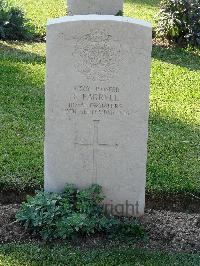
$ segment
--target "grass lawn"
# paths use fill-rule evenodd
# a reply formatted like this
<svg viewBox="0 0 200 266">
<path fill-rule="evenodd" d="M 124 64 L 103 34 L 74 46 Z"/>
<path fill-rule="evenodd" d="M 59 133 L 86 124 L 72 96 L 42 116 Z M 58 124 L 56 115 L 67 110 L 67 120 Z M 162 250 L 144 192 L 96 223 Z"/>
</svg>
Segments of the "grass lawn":
<svg viewBox="0 0 200 266">
<path fill-rule="evenodd" d="M 194 51 L 178 48 L 170 49 L 154 47 L 151 80 L 151 110 L 149 126 L 149 145 L 147 191 L 162 192 L 179 192 L 199 194 L 200 188 L 200 167 L 198 154 L 200 133 L 200 115 L 199 111 L 200 101 L 200 50 Z M 44 126 L 44 88 L 45 66 L 45 43 L 16 43 L 0 42 L 0 141 L 0 190 L 15 189 L 21 190 L 25 188 L 43 186 L 43 148 Z M 38 27 L 43 32 L 47 17 L 65 15 L 65 0 L 59 0 L 55 1 L 51 0 L 34 1 L 30 0 L 15 0 L 26 9 L 27 14 Z M 158 8 L 158 0 L 127 0 L 125 6 L 125 15 L 133 16 L 137 14 L 137 17 L 151 20 Z"/>
<path fill-rule="evenodd" d="M 48 18 L 52 18 L 56 17 L 65 16 L 67 8 L 66 1 L 68 0 L 11 0 L 7 0 L 11 3 L 15 3 L 18 6 L 22 7 L 25 11 L 28 18 L 31 19 L 31 23 L 35 25 L 37 29 L 37 32 L 41 34 L 45 34 L 46 28 L 46 23 Z M 154 24 L 154 17 L 158 10 L 158 5 L 161 0 L 125 0 L 124 13 L 125 16 L 134 17 L 147 20 Z"/>
<path fill-rule="evenodd" d="M 41 34 L 45 34 L 46 30 L 46 23 L 48 18 L 60 17 L 66 15 L 66 0 L 7 0 L 11 3 L 15 3 L 14 4 L 20 7 L 25 11 L 27 18 L 29 18 L 30 19 L 32 24 L 36 26 L 37 32 Z"/>
<path fill-rule="evenodd" d="M 9 246 L 0 247 L 0 266 L 53 266 L 57 265 L 61 266 L 68 265 L 72 266 L 83 265 L 87 265 L 110 266 L 121 265 L 127 266 L 131 265 L 152 266 L 163 266 L 167 265 L 172 266 L 172 265 L 183 266 L 193 266 L 200 265 L 200 258 L 199 254 L 194 255 L 190 254 L 179 254 L 144 251 L 145 250 L 135 250 L 132 248 L 123 247 L 125 248 L 113 248 L 86 250 L 82 250 L 66 246 L 62 246 L 50 248 L 46 247 L 42 247 L 35 245 L 26 245 L 16 246 L 13 245 Z"/>
<path fill-rule="evenodd" d="M 159 4 L 161 0 L 125 0 L 124 11 L 124 16 L 130 17 L 134 17 L 140 19 L 146 20 L 150 22 L 154 25 L 155 25 L 155 17 L 159 10 Z"/>
</svg>

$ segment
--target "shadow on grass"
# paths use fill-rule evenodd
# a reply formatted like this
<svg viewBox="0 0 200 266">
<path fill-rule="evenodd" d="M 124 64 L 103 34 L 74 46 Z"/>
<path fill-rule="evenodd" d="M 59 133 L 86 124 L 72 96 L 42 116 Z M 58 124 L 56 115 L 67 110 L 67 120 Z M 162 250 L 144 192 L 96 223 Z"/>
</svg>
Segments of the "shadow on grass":
<svg viewBox="0 0 200 266">
<path fill-rule="evenodd" d="M 200 136 L 200 128 L 182 122 L 175 118 L 161 117 L 155 113 L 150 115 L 149 128 L 148 155 L 148 170 L 147 189 L 148 191 L 162 194 L 162 192 L 167 193 L 181 193 L 185 194 L 192 193 L 200 197 L 200 176 L 199 178 L 200 171 L 198 157 L 198 148 Z"/>
<path fill-rule="evenodd" d="M 13 59 L 11 60 L 14 61 L 20 61 L 32 63 L 34 62 L 39 63 L 45 63 L 46 59 L 46 57 L 44 56 L 42 56 L 36 53 L 23 51 L 23 45 L 22 48 L 22 49 L 10 46 L 13 45 L 17 45 L 17 44 L 21 45 L 23 44 L 22 42 L 10 42 L 10 45 L 5 43 L 0 43 L 0 57 L 2 56 Z M 26 44 L 28 43 L 24 43 L 24 44 Z M 32 44 L 30 43 L 29 43 L 30 45 Z M 34 42 L 33 44 L 35 44 Z"/>
<path fill-rule="evenodd" d="M 33 53 L 25 52 L 5 46 L 2 46 L 6 49 L 0 53 L 0 59 L 0 128 L 0 191 L 4 190 L 11 189 L 12 193 L 7 193 L 3 194 L 5 201 L 7 196 L 11 197 L 16 190 L 21 191 L 37 187 L 42 183 L 43 175 L 43 152 L 44 118 L 44 66 L 43 62 L 44 58 Z"/>
<path fill-rule="evenodd" d="M 48 246 L 49 245 L 39 245 L 35 244 L 25 245 L 7 245 L 0 247 L 0 253 L 1 261 L 7 266 L 26 266 L 24 265 L 35 266 L 53 266 L 57 265 L 64 266 L 71 265 L 69 266 L 83 265 L 100 265 L 104 266 L 109 265 L 158 265 L 163 266 L 168 264 L 170 260 L 171 265 L 189 265 L 193 266 L 199 265 L 200 261 L 199 254 L 185 254 L 183 253 L 179 254 L 166 252 L 154 251 L 142 249 L 138 249 L 127 246 L 118 246 L 113 243 L 113 246 L 101 247 L 100 243 L 89 247 L 82 249 L 64 244 Z"/>
<path fill-rule="evenodd" d="M 180 65 L 179 66 L 188 68 L 190 70 L 200 70 L 200 55 L 196 54 L 193 52 L 187 51 L 186 49 L 180 48 L 166 48 L 158 46 L 154 46 L 153 48 L 152 57 L 159 60 L 176 65 Z"/>
</svg>

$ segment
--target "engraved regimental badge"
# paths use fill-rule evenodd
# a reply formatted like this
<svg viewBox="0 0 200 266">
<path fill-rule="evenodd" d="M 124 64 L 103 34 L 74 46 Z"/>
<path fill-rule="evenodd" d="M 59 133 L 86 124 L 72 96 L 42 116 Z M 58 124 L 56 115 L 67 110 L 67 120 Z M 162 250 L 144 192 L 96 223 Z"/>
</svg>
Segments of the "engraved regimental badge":
<svg viewBox="0 0 200 266">
<path fill-rule="evenodd" d="M 114 40 L 110 34 L 103 30 L 93 30 L 88 33 L 84 35 L 77 41 L 75 49 L 73 54 L 75 61 L 75 68 L 88 79 L 94 80 L 105 81 L 111 79 L 118 72 L 119 68 L 120 61 L 121 47 L 119 41 Z"/>
</svg>

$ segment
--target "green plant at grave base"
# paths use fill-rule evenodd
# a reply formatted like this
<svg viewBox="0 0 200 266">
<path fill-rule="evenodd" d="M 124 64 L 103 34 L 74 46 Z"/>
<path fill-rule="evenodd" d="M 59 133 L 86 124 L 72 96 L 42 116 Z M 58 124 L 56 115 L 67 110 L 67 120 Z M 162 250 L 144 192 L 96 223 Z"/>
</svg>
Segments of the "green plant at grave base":
<svg viewBox="0 0 200 266">
<path fill-rule="evenodd" d="M 24 12 L 18 7 L 8 5 L 7 1 L 3 0 L 0 0 L 0 39 L 7 40 L 29 40 L 33 39 L 34 35 L 34 30 L 33 26 L 30 25 L 29 21 L 25 16 Z"/>
<path fill-rule="evenodd" d="M 161 4 L 161 8 L 158 17 L 158 23 L 156 31 L 158 37 L 166 38 L 173 41 L 183 44 L 188 44 L 193 45 L 200 46 L 200 0 L 162 0 Z"/>
<path fill-rule="evenodd" d="M 73 185 L 67 185 L 63 193 L 50 193 L 39 191 L 38 192 L 35 197 L 28 197 L 26 202 L 22 204 L 20 209 L 16 215 L 16 219 L 27 229 L 34 233 L 39 234 L 44 240 L 57 239 L 70 239 L 82 235 L 89 235 L 100 232 L 105 233 L 111 238 L 118 238 L 115 236 L 121 237 L 122 240 L 131 239 L 143 239 L 145 236 L 145 231 L 139 224 L 135 222 L 135 219 L 121 219 L 111 216 L 107 217 L 104 213 L 101 203 L 104 198 L 101 187 L 98 185 L 93 185 L 85 189 L 79 190 Z"/>
<path fill-rule="evenodd" d="M 145 229 L 143 228 L 137 219 L 122 217 L 120 221 L 118 220 L 114 223 L 112 227 L 108 228 L 107 233 L 108 237 L 113 240 L 128 241 L 134 242 L 135 241 L 140 240 L 138 239 L 146 240 L 148 239 L 147 236 Z"/>
<path fill-rule="evenodd" d="M 122 10 L 119 10 L 117 14 L 114 16 L 123 16 L 124 14 Z"/>
</svg>

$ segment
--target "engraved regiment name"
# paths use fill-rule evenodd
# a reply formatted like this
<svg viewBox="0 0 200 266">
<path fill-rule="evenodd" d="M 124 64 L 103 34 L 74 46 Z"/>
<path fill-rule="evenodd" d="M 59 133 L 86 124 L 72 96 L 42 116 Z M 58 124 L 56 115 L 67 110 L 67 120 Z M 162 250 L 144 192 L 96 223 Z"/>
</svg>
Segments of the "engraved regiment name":
<svg viewBox="0 0 200 266">
<path fill-rule="evenodd" d="M 85 85 L 74 86 L 72 93 L 69 98 L 68 102 L 67 102 L 65 110 L 68 115 L 109 115 L 107 116 L 120 115 L 129 116 L 130 112 L 124 107 L 120 100 L 120 89 L 117 87 L 99 87 L 97 86 L 93 88 Z"/>
</svg>

